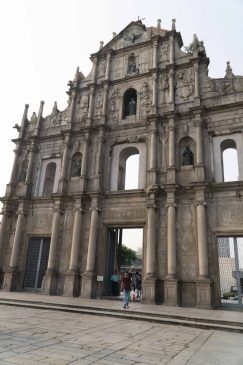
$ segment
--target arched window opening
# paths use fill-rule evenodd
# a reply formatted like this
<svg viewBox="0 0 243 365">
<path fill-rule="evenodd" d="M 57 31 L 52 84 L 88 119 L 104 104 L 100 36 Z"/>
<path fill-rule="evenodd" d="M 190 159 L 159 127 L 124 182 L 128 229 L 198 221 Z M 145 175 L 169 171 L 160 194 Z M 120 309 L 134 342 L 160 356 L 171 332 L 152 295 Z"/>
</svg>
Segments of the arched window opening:
<svg viewBox="0 0 243 365">
<path fill-rule="evenodd" d="M 27 173 L 28 165 L 28 159 L 24 159 L 26 160 L 22 160 L 24 161 L 22 162 L 19 176 L 19 182 L 25 182 Z"/>
<path fill-rule="evenodd" d="M 81 174 L 82 155 L 79 151 L 72 156 L 71 163 L 71 169 L 70 176 L 73 177 L 79 177 Z"/>
<path fill-rule="evenodd" d="M 119 161 L 118 182 L 118 190 L 138 189 L 139 171 L 139 151 L 134 147 L 129 147 L 120 152 L 120 157 Z"/>
<path fill-rule="evenodd" d="M 136 115 L 137 107 L 137 92 L 135 89 L 131 88 L 126 91 L 124 95 L 123 114 L 123 118 L 127 118 L 125 117 Z"/>
<path fill-rule="evenodd" d="M 221 145 L 222 166 L 223 181 L 225 182 L 234 181 L 238 181 L 239 179 L 238 161 L 237 150 L 236 144 L 234 140 L 229 139 L 222 142 Z"/>
<path fill-rule="evenodd" d="M 44 183 L 43 192 L 43 196 L 48 196 L 53 193 L 54 184 L 56 171 L 56 163 L 52 162 L 51 162 L 47 165 L 46 169 Z"/>
</svg>

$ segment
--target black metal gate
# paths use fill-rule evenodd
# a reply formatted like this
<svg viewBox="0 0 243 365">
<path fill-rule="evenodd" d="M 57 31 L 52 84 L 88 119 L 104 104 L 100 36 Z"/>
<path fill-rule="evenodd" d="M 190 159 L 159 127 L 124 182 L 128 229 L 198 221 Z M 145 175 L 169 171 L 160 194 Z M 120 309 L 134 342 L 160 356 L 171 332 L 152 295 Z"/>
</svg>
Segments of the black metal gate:
<svg viewBox="0 0 243 365">
<path fill-rule="evenodd" d="M 223 306 L 237 307 L 242 308 L 243 294 L 243 237 L 218 237 L 218 252 L 219 268 L 220 280 L 221 302 Z"/>
<path fill-rule="evenodd" d="M 41 289 L 43 277 L 47 268 L 48 258 L 49 254 L 50 238 L 30 238 L 29 242 L 29 246 L 26 266 L 24 284 L 24 290 L 32 290 L 37 291 Z"/>
</svg>

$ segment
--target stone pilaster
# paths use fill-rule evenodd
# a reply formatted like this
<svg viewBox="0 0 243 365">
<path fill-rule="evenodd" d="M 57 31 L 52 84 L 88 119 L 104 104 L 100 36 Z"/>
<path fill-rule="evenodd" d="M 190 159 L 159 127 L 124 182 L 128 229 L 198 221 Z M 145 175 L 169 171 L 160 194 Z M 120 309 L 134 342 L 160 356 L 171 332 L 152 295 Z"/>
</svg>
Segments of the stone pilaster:
<svg viewBox="0 0 243 365">
<path fill-rule="evenodd" d="M 203 154 L 202 135 L 202 123 L 201 116 L 199 115 L 195 117 L 195 121 L 194 123 L 196 131 L 196 165 L 195 165 L 197 173 L 197 177 L 199 181 L 201 181 L 205 180 L 205 176 L 204 163 Z"/>
<path fill-rule="evenodd" d="M 107 80 L 107 82 L 110 78 L 110 72 L 111 60 L 111 56 L 112 56 L 111 52 L 109 52 L 106 57 L 106 62 L 107 60 L 106 67 L 105 80 Z"/>
<path fill-rule="evenodd" d="M 89 134 L 87 134 L 86 136 L 85 134 L 84 144 L 83 153 L 81 169 L 81 178 L 82 180 L 81 191 L 83 191 L 85 190 L 86 180 L 87 170 L 88 158 L 89 140 Z"/>
<path fill-rule="evenodd" d="M 80 200 L 77 200 L 75 207 L 75 213 L 73 231 L 72 237 L 71 254 L 70 258 L 69 269 L 65 276 L 64 289 L 64 295 L 69 296 L 78 296 L 80 288 L 80 281 L 79 260 L 80 242 L 81 238 L 82 216 L 83 211 L 82 209 Z"/>
<path fill-rule="evenodd" d="M 104 120 L 104 124 L 106 123 L 107 115 L 107 108 L 108 92 L 109 88 L 108 84 L 105 84 L 103 88 L 103 101 L 102 112 L 102 116 Z"/>
<path fill-rule="evenodd" d="M 40 104 L 38 115 L 33 135 L 36 136 L 38 136 L 40 131 L 41 126 L 42 116 L 44 105 L 44 101 L 41 101 Z"/>
<path fill-rule="evenodd" d="M 208 259 L 207 234 L 206 236 L 206 204 L 204 198 L 204 191 L 197 191 L 196 196 L 197 204 L 197 230 L 198 252 L 198 269 L 197 292 L 197 306 L 201 308 L 211 308 L 212 304 L 212 284 L 209 278 Z"/>
<path fill-rule="evenodd" d="M 176 129 L 175 123 L 173 118 L 172 117 L 169 121 L 168 130 L 169 135 L 168 148 L 168 159 L 167 178 L 167 183 L 172 184 L 174 184 L 176 180 L 176 176 L 175 159 L 175 127 Z"/>
<path fill-rule="evenodd" d="M 32 183 L 31 182 L 32 174 L 33 170 L 33 166 L 35 154 L 36 149 L 33 143 L 32 144 L 30 147 L 29 154 L 28 166 L 27 170 L 25 183 L 26 182 L 28 184 Z"/>
<path fill-rule="evenodd" d="M 158 41 L 157 39 L 153 41 L 153 68 L 157 68 L 158 56 Z"/>
<path fill-rule="evenodd" d="M 94 86 L 91 86 L 90 89 L 90 93 L 89 106 L 87 122 L 87 126 L 91 126 L 92 122 L 93 112 L 94 96 L 95 90 Z"/>
<path fill-rule="evenodd" d="M 170 111 L 173 111 L 174 109 L 174 75 L 175 73 L 173 68 L 172 67 L 169 71 L 169 107 Z"/>
<path fill-rule="evenodd" d="M 92 78 L 92 82 L 93 84 L 96 83 L 97 69 L 98 60 L 96 56 L 93 61 L 93 67 Z"/>
<path fill-rule="evenodd" d="M 169 54 L 170 64 L 174 64 L 174 57 L 175 59 L 174 52 L 175 54 L 174 49 L 174 37 L 172 36 L 170 36 L 169 41 Z"/>
<path fill-rule="evenodd" d="M 27 116 L 29 105 L 27 104 L 26 103 L 22 119 L 20 131 L 19 136 L 19 138 L 23 138 L 25 133 L 26 126 L 27 120 Z"/>
<path fill-rule="evenodd" d="M 19 206 L 17 213 L 17 220 L 15 230 L 14 240 L 13 245 L 10 261 L 9 269 L 5 272 L 3 285 L 2 289 L 4 290 L 11 291 L 17 290 L 19 286 L 18 280 L 19 280 L 19 255 L 21 247 L 21 243 L 22 235 L 24 224 L 24 217 L 26 214 L 23 203 L 20 203 Z"/>
<path fill-rule="evenodd" d="M 100 190 L 102 186 L 102 178 L 101 180 L 102 173 L 101 169 L 102 165 L 102 152 L 103 148 L 104 132 L 103 128 L 102 127 L 99 131 L 98 142 L 98 147 L 96 159 L 96 164 L 95 168 L 96 174 L 94 182 L 94 190 Z"/>
<path fill-rule="evenodd" d="M 167 193 L 167 275 L 164 281 L 164 303 L 167 305 L 179 305 L 179 288 L 177 274 L 177 258 L 176 235 L 176 213 L 175 194 L 173 190 L 169 190 Z"/>
<path fill-rule="evenodd" d="M 156 184 L 157 182 L 157 138 L 156 121 L 152 120 L 150 124 L 150 141 L 149 160 L 149 179 L 148 184 L 150 187 Z"/>
<path fill-rule="evenodd" d="M 156 267 L 156 255 L 155 251 L 156 243 L 156 210 L 155 197 L 155 193 L 150 193 L 148 197 L 147 212 L 147 233 L 146 256 L 146 269 L 145 276 L 143 282 L 143 300 L 142 298 L 143 303 L 156 303 L 156 290 L 157 280 L 155 275 Z"/>
<path fill-rule="evenodd" d="M 90 229 L 88 247 L 87 259 L 86 268 L 86 272 L 82 276 L 82 282 L 81 297 L 90 298 L 95 297 L 95 285 L 96 281 L 95 262 L 96 254 L 97 240 L 98 218 L 99 213 L 100 209 L 98 207 L 98 196 L 94 195 L 92 199 L 91 206 L 90 211 L 91 209 Z"/>
<path fill-rule="evenodd" d="M 64 193 L 66 190 L 68 178 L 67 180 L 67 167 L 69 154 L 70 140 L 70 139 L 69 135 L 66 135 L 65 138 L 64 144 L 64 148 L 62 160 L 61 175 L 58 188 L 59 193 Z"/>
<path fill-rule="evenodd" d="M 195 106 L 199 106 L 200 104 L 200 94 L 199 77 L 199 65 L 198 63 L 194 63 L 194 77 L 195 81 L 194 94 L 194 104 Z"/>
<path fill-rule="evenodd" d="M 6 197 L 10 196 L 13 192 L 13 189 L 16 183 L 17 178 L 18 166 L 18 162 L 20 154 L 20 148 L 21 148 L 19 144 L 16 144 L 16 147 L 13 152 L 15 153 L 14 160 L 11 175 L 9 184 L 7 184 L 6 192 L 5 195 Z"/>
<path fill-rule="evenodd" d="M 53 295 L 57 292 L 56 291 L 57 267 L 56 266 L 57 258 L 56 260 L 57 255 L 57 251 L 59 235 L 60 227 L 60 219 L 61 215 L 60 202 L 56 200 L 54 207 L 53 221 L 52 226 L 52 230 L 49 255 L 48 261 L 47 270 L 43 279 L 42 288 L 42 294 L 48 294 Z"/>
</svg>

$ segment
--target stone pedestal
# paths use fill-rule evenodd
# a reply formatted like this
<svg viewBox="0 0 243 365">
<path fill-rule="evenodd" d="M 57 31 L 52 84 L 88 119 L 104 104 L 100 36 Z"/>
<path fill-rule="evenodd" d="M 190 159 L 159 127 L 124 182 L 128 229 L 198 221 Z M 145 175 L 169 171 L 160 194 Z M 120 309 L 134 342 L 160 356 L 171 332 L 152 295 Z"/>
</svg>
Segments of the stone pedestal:
<svg viewBox="0 0 243 365">
<path fill-rule="evenodd" d="M 157 281 L 156 277 L 152 276 L 145 277 L 142 284 L 142 303 L 149 304 L 156 304 L 157 302 L 157 295 L 156 291 L 157 287 Z"/>
<path fill-rule="evenodd" d="M 11 269 L 5 272 L 2 286 L 2 290 L 9 291 L 15 291 L 19 289 L 18 286 L 19 274 L 19 270 L 17 269 Z"/>
<path fill-rule="evenodd" d="M 71 271 L 65 274 L 64 288 L 63 295 L 64 296 L 68 296 L 68 297 L 72 296 L 74 297 L 78 297 L 80 292 L 80 275 L 79 273 L 74 271 Z"/>
<path fill-rule="evenodd" d="M 95 273 L 93 272 L 87 272 L 82 275 L 81 296 L 83 298 L 95 298 L 96 296 L 96 281 L 97 277 Z"/>
<path fill-rule="evenodd" d="M 179 285 L 179 284 L 178 280 L 174 278 L 166 277 L 164 281 L 164 304 L 170 306 L 179 306 L 180 304 Z"/>
<path fill-rule="evenodd" d="M 208 279 L 199 279 L 197 282 L 197 307 L 199 308 L 212 309 L 212 282 Z"/>
<path fill-rule="evenodd" d="M 59 180 L 58 187 L 58 192 L 60 193 L 64 193 L 66 191 L 67 187 L 67 180 L 66 178 L 62 178 Z"/>
<path fill-rule="evenodd" d="M 174 184 L 176 180 L 176 168 L 174 167 L 168 167 L 167 170 L 167 184 Z"/>
<path fill-rule="evenodd" d="M 194 167 L 196 167 L 197 179 L 197 180 L 202 181 L 206 180 L 205 179 L 205 175 L 204 164 L 198 164 Z"/>
<path fill-rule="evenodd" d="M 49 272 L 47 271 L 43 279 L 42 286 L 41 294 L 50 295 L 55 295 L 56 293 L 57 277 L 57 273 L 55 272 Z"/>
</svg>

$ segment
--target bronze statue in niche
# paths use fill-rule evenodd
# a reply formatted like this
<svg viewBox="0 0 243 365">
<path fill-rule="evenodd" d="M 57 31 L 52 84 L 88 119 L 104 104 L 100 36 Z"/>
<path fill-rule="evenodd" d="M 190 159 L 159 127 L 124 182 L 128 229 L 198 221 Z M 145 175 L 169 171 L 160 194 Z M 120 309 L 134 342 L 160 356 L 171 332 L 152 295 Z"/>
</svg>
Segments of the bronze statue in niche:
<svg viewBox="0 0 243 365">
<path fill-rule="evenodd" d="M 184 166 L 189 165 L 193 165 L 193 153 L 188 145 L 187 147 L 186 145 L 185 151 L 184 149 L 183 156 L 182 165 Z"/>
</svg>

